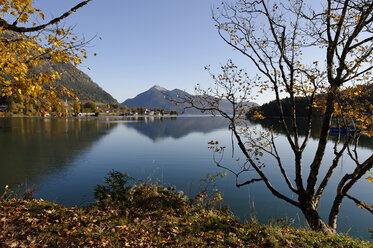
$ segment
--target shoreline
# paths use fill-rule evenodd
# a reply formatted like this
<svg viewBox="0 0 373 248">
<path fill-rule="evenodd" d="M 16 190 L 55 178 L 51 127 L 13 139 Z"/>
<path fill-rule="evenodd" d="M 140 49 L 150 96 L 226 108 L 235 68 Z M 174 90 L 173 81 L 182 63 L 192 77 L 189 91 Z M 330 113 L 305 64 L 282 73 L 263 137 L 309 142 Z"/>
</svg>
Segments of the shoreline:
<svg viewBox="0 0 373 248">
<path fill-rule="evenodd" d="M 226 209 L 219 209 L 188 203 L 176 198 L 174 193 L 171 200 L 159 204 L 159 198 L 136 198 L 129 203 L 123 202 L 97 202 L 87 207 L 68 207 L 42 200 L 0 200 L 0 219 L 2 223 L 0 227 L 0 247 L 7 247 L 199 247 L 249 247 L 253 248 L 268 247 L 347 247 L 364 248 L 373 247 L 371 242 L 357 239 L 341 234 L 326 234 L 303 228 L 294 228 L 284 221 L 279 221 L 274 225 L 260 225 L 253 219 L 247 223 L 242 223 Z M 153 191 L 154 185 L 147 185 L 142 188 L 146 194 Z"/>
</svg>

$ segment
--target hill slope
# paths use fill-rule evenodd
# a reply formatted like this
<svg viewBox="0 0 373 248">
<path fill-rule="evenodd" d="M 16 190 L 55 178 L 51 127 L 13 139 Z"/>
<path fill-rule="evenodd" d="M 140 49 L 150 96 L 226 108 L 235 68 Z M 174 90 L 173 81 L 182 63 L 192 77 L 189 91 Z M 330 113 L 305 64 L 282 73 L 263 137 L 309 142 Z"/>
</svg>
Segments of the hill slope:
<svg viewBox="0 0 373 248">
<path fill-rule="evenodd" d="M 373 104 L 373 84 L 370 83 L 365 85 L 361 85 L 361 92 L 358 96 L 354 96 L 353 100 L 349 96 L 349 101 L 360 104 L 362 106 L 366 106 L 366 110 L 365 114 L 372 114 L 372 110 L 368 106 Z M 273 100 L 264 104 L 258 108 L 262 113 L 266 117 L 276 117 L 280 116 L 276 100 Z M 300 96 L 295 98 L 295 108 L 297 117 L 307 117 L 309 112 L 307 98 Z M 284 116 L 288 117 L 291 116 L 291 101 L 289 97 L 288 97 L 281 99 L 283 111 Z M 324 111 L 320 108 L 313 108 L 313 116 L 322 116 Z M 315 96 L 316 100 L 326 99 L 326 93 L 322 93 L 324 94 L 319 94 Z M 340 93 L 341 94 L 346 96 L 346 89 L 342 89 Z M 345 104 L 349 104 L 345 100 L 341 100 Z"/>
<path fill-rule="evenodd" d="M 80 101 L 85 102 L 90 100 L 97 103 L 112 104 L 118 104 L 117 100 L 115 99 L 92 80 L 88 75 L 76 68 L 71 64 L 54 64 L 46 63 L 40 70 L 54 70 L 60 73 L 61 79 L 54 82 L 53 84 L 56 88 L 63 86 L 69 89 L 73 89 L 75 94 L 79 97 Z"/>
<path fill-rule="evenodd" d="M 60 73 L 61 79 L 53 82 L 53 86 L 57 88 L 63 86 L 69 89 L 73 89 L 75 94 L 79 97 L 80 101 L 85 102 L 90 100 L 97 103 L 112 104 L 118 104 L 117 100 L 115 99 L 92 80 L 88 75 L 76 68 L 70 63 L 65 64 L 59 63 L 55 64 L 51 62 L 46 60 L 44 65 L 42 65 L 39 67 L 31 69 L 31 73 L 37 73 L 41 71 L 49 71 L 54 70 Z M 19 37 L 24 37 L 16 32 L 6 32 L 0 34 L 0 38 L 1 37 L 11 40 L 15 40 Z"/>
</svg>

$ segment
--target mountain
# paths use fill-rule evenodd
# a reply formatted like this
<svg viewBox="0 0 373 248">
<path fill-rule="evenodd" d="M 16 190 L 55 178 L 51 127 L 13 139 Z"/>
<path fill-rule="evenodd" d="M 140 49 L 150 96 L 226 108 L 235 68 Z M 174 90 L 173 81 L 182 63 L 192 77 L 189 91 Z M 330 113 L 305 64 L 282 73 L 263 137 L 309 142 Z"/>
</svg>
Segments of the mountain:
<svg viewBox="0 0 373 248">
<path fill-rule="evenodd" d="M 60 75 L 61 79 L 54 82 L 53 85 L 58 88 L 62 86 L 66 87 L 68 89 L 73 89 L 75 94 L 77 95 L 81 102 L 86 102 L 90 100 L 96 103 L 109 104 L 118 104 L 117 100 L 115 99 L 92 80 L 88 75 L 76 68 L 71 64 L 55 64 L 47 63 L 40 68 L 36 70 L 53 70 L 57 71 Z"/>
<path fill-rule="evenodd" d="M 151 109 L 161 108 L 167 111 L 175 110 L 181 113 L 183 112 L 185 105 L 176 105 L 168 99 L 177 99 L 177 98 L 181 99 L 185 97 L 193 97 L 193 95 L 179 89 L 175 89 L 171 91 L 155 84 L 155 86 L 131 99 L 128 99 L 120 104 L 123 106 L 127 106 L 128 108 L 137 107 L 145 107 Z M 227 100 L 223 100 L 220 104 L 220 108 L 228 113 L 232 112 L 231 105 Z M 189 114 L 201 114 L 200 110 L 192 109 L 186 109 L 184 113 Z M 255 103 L 250 103 L 255 105 Z"/>
<path fill-rule="evenodd" d="M 167 99 L 165 99 L 165 95 L 168 91 L 165 89 L 157 85 L 155 85 L 155 86 L 131 99 L 128 99 L 121 104 L 121 105 L 125 105 L 130 108 L 142 106 L 148 108 L 154 108 L 161 107 L 167 111 L 169 107 L 173 107 Z"/>
<path fill-rule="evenodd" d="M 86 102 L 90 100 L 96 103 L 111 104 L 118 104 L 117 100 L 113 98 L 110 94 L 105 91 L 91 79 L 88 75 L 76 68 L 70 63 L 65 64 L 59 63 L 53 63 L 49 61 L 45 60 L 44 64 L 35 68 L 31 69 L 31 73 L 35 73 L 49 71 L 53 70 L 57 71 L 61 75 L 61 79 L 52 83 L 57 89 L 63 86 L 69 89 L 73 89 L 75 94 L 78 96 L 81 102 Z M 14 32 L 5 32 L 0 34 L 0 38 L 4 38 L 10 40 L 15 40 L 24 37 L 18 33 Z"/>
<path fill-rule="evenodd" d="M 171 91 L 157 85 L 155 86 L 131 99 L 128 99 L 121 104 L 122 106 L 126 106 L 130 108 L 135 107 L 145 107 L 151 109 L 161 108 L 167 111 L 175 110 L 182 113 L 183 107 L 181 106 L 177 106 L 168 99 L 170 98 L 177 98 L 178 94 L 179 96 L 190 95 L 185 92 L 178 89 L 175 89 Z"/>
</svg>

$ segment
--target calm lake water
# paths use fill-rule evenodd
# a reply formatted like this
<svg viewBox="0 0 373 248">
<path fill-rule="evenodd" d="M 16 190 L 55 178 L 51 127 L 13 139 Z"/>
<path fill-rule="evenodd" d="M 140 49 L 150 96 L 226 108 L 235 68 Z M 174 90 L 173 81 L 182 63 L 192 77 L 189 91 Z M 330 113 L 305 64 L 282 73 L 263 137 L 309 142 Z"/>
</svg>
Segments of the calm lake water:
<svg viewBox="0 0 373 248">
<path fill-rule="evenodd" d="M 223 164 L 238 170 L 241 164 L 232 158 L 231 135 L 227 127 L 227 123 L 222 117 L 188 117 L 166 118 L 157 117 L 135 118 L 60 119 L 18 118 L 0 118 L 0 156 L 1 160 L 0 173 L 0 186 L 2 190 L 6 184 L 14 188 L 19 186 L 36 187 L 35 197 L 70 206 L 76 205 L 85 206 L 95 201 L 93 193 L 95 185 L 103 183 L 103 179 L 112 169 L 127 173 L 134 178 L 145 180 L 160 180 L 192 195 L 197 193 L 200 179 L 206 177 L 207 173 L 215 174 L 222 171 L 214 164 L 212 151 L 208 149 L 208 141 L 219 140 L 221 144 L 228 147 L 223 159 Z M 305 221 L 301 213 L 289 204 L 272 196 L 262 183 L 253 184 L 248 187 L 236 188 L 234 178 L 229 174 L 218 182 L 219 188 L 222 192 L 225 202 L 234 214 L 243 219 L 255 216 L 262 223 L 273 223 L 276 219 L 285 218 L 295 226 L 304 225 Z M 373 228 L 373 216 L 358 208 L 351 200 L 345 199 L 338 222 L 339 231 L 361 238 L 370 239 L 368 228 Z M 344 156 L 341 165 L 336 172 L 323 196 L 320 208 L 322 216 L 326 217 L 330 207 L 330 199 L 335 191 L 337 179 L 353 169 L 349 156 Z M 272 166 L 273 162 L 270 158 L 264 156 L 263 160 L 267 165 L 265 169 L 277 189 L 290 195 L 277 168 Z M 364 180 L 354 187 L 350 193 L 372 204 L 373 186 Z M 276 141 L 285 166 L 292 169 L 292 158 L 284 136 L 280 134 Z M 361 158 L 369 156 L 373 151 L 373 140 L 362 137 L 360 150 Z M 319 126 L 316 122 L 313 135 L 305 154 L 305 164 L 312 159 L 306 156 L 316 149 L 316 140 Z M 278 120 L 266 120 L 256 123 L 250 123 L 253 128 L 266 129 L 272 126 L 277 127 Z M 331 141 L 324 164 L 328 164 L 331 158 L 333 141 Z M 241 155 L 236 147 L 234 158 Z"/>
</svg>

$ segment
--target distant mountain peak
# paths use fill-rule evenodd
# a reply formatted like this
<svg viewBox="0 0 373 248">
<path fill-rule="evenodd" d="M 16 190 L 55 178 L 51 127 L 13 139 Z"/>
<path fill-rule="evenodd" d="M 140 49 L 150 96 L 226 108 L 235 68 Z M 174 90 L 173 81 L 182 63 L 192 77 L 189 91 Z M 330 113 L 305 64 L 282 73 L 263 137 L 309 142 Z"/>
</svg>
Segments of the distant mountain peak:
<svg viewBox="0 0 373 248">
<path fill-rule="evenodd" d="M 151 89 L 154 89 L 160 91 L 166 91 L 168 90 L 158 85 L 154 85 Z"/>
<path fill-rule="evenodd" d="M 157 85 L 154 85 L 153 87 L 146 91 L 139 94 L 135 98 L 128 99 L 121 104 L 123 106 L 127 106 L 128 108 L 137 107 L 143 107 L 151 109 L 161 108 L 168 111 L 175 110 L 180 113 L 184 112 L 188 114 L 201 114 L 201 111 L 194 109 L 189 108 L 185 109 L 186 105 L 182 104 L 175 105 L 174 101 L 170 101 L 170 99 L 182 99 L 185 97 L 190 98 L 194 97 L 186 92 L 179 89 L 175 89 L 171 91 Z M 220 106 L 222 110 L 228 113 L 232 113 L 232 105 L 226 100 L 222 100 Z M 254 102 L 250 104 L 255 104 Z"/>
</svg>

